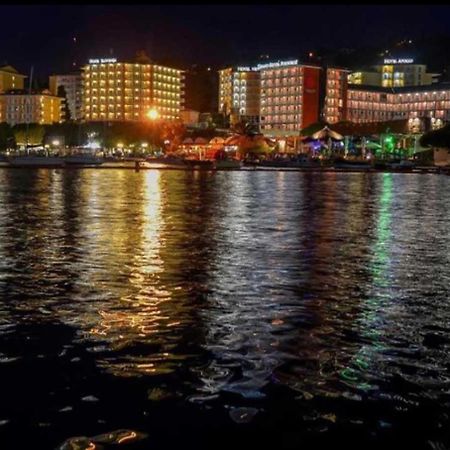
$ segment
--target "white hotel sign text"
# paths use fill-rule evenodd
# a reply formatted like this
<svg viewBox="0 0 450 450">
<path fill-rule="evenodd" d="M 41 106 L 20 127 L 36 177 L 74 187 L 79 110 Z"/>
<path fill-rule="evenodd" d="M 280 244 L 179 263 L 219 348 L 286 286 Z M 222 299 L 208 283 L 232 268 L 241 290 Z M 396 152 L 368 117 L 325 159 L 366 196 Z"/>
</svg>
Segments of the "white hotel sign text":
<svg viewBox="0 0 450 450">
<path fill-rule="evenodd" d="M 99 64 L 112 63 L 116 63 L 118 59 L 114 58 L 103 58 L 101 59 L 89 59 L 89 64 Z"/>
<path fill-rule="evenodd" d="M 410 58 L 401 58 L 399 59 L 384 59 L 384 64 L 410 64 L 414 63 L 414 59 Z"/>
<path fill-rule="evenodd" d="M 270 68 L 276 68 L 280 67 L 297 65 L 299 63 L 298 60 L 289 60 L 285 61 L 282 61 L 265 63 L 261 63 L 256 66 L 251 67 L 251 68 L 247 66 L 241 66 L 237 67 L 237 71 L 257 71 Z"/>
</svg>

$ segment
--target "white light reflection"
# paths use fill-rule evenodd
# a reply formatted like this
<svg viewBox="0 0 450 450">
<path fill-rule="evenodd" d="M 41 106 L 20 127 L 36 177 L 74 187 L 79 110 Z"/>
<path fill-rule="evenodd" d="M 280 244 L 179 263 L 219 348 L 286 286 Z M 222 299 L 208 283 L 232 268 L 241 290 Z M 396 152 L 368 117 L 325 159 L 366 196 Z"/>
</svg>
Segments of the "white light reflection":
<svg viewBox="0 0 450 450">
<path fill-rule="evenodd" d="M 283 302 L 290 299 L 276 287 L 277 281 L 282 278 L 282 269 L 275 261 L 279 253 L 285 251 L 284 239 L 269 241 L 267 237 L 267 229 L 276 230 L 285 228 L 283 213 L 292 199 L 276 194 L 276 200 L 279 204 L 280 216 L 267 213 L 273 201 L 273 190 L 268 188 L 266 175 L 258 173 L 236 173 L 228 175 L 231 181 L 222 188 L 225 193 L 218 208 L 219 217 L 215 229 L 221 235 L 216 237 L 219 247 L 215 253 L 214 268 L 211 278 L 210 309 L 205 311 L 203 319 L 206 327 L 205 347 L 215 356 L 209 366 L 201 369 L 199 376 L 204 384 L 198 389 L 207 396 L 223 390 L 236 393 L 249 398 L 256 398 L 264 395 L 261 390 L 270 380 L 271 375 L 283 357 L 278 348 L 280 342 L 275 333 L 283 326 L 289 307 Z M 276 180 L 280 192 L 284 189 L 283 175 Z M 247 253 L 257 251 L 261 258 L 254 258 Z M 237 366 L 242 372 L 238 378 L 233 377 Z"/>
</svg>

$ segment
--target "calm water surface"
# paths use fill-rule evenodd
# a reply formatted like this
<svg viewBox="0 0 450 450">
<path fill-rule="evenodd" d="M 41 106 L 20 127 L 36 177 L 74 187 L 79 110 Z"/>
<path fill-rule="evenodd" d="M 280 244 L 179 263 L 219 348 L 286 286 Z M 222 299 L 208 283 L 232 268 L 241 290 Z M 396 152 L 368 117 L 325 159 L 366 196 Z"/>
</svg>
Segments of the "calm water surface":
<svg viewBox="0 0 450 450">
<path fill-rule="evenodd" d="M 130 449 L 201 448 L 317 448 L 318 443 L 360 448 L 390 447 L 442 449 L 450 447 L 450 177 L 418 174 L 361 174 L 270 172 L 207 172 L 92 170 L 0 170 L 0 448 L 94 448 L 117 448 L 114 443 Z"/>
</svg>

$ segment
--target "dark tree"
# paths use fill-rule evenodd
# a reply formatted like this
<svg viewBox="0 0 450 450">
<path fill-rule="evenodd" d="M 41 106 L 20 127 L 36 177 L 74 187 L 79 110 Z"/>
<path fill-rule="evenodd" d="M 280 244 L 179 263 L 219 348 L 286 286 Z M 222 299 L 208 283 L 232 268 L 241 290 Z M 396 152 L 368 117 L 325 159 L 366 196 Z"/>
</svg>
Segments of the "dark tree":
<svg viewBox="0 0 450 450">
<path fill-rule="evenodd" d="M 67 98 L 67 94 L 65 90 L 64 86 L 59 86 L 58 89 L 57 93 L 58 97 L 60 97 L 64 98 L 64 103 L 63 101 L 64 109 L 64 115 L 65 121 L 69 121 L 72 120 L 71 114 L 70 111 L 68 104 Z"/>
<path fill-rule="evenodd" d="M 442 128 L 426 133 L 421 137 L 420 141 L 420 145 L 424 147 L 432 147 L 445 148 L 450 150 L 450 125 L 447 125 Z"/>
<path fill-rule="evenodd" d="M 4 123 L 0 123 L 0 150 L 5 150 L 8 148 L 13 147 L 15 142 L 14 135 L 14 134 L 10 125 L 5 122 Z"/>
</svg>

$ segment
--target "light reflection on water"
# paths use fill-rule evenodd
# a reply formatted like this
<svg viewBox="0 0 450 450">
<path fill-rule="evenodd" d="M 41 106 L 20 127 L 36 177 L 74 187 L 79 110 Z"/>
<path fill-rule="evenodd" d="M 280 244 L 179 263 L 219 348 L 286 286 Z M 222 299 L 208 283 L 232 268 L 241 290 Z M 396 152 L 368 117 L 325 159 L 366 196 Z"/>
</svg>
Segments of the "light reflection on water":
<svg viewBox="0 0 450 450">
<path fill-rule="evenodd" d="M 401 395 L 417 399 L 423 395 L 439 399 L 447 382 L 448 342 L 437 348 L 424 345 L 426 335 L 448 336 L 450 317 L 447 288 L 450 284 L 449 177 L 405 174 L 321 174 L 248 172 L 190 173 L 171 171 L 115 171 L 0 170 L 0 333 L 11 333 L 18 324 L 57 320 L 76 329 L 76 342 L 89 350 L 100 369 L 121 377 L 177 377 L 179 388 L 187 394 L 207 399 L 211 394 L 234 393 L 244 398 L 265 400 L 273 386 L 284 386 L 297 395 L 334 397 L 365 394 L 395 396 L 391 382 L 397 376 L 415 386 Z M 0 356 L 21 358 L 20 353 Z"/>
</svg>

